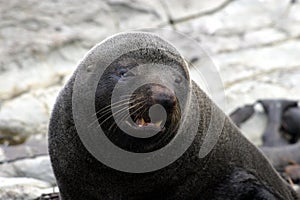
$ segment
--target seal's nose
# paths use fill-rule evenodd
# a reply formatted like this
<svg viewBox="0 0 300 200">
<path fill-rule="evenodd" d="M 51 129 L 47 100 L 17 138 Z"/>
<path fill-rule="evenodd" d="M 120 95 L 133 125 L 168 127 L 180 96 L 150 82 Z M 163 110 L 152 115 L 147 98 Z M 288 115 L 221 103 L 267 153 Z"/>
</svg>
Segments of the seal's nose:
<svg viewBox="0 0 300 200">
<path fill-rule="evenodd" d="M 176 102 L 173 96 L 165 95 L 167 94 L 159 93 L 161 94 L 157 94 L 153 97 L 152 97 L 154 102 L 158 104 L 160 104 L 168 110 L 170 110 L 175 106 Z"/>
<path fill-rule="evenodd" d="M 163 106 L 167 111 L 171 111 L 174 107 L 176 104 L 176 98 L 174 92 L 169 89 L 168 88 L 157 85 L 156 86 L 152 86 L 151 91 L 152 89 L 152 93 L 151 97 L 153 101 L 155 104 L 159 104 Z"/>
</svg>

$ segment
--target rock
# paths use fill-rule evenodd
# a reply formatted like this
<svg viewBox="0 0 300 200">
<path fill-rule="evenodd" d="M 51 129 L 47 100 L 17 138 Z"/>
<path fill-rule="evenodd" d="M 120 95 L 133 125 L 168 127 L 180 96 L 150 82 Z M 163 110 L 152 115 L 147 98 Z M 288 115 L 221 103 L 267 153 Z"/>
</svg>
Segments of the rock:
<svg viewBox="0 0 300 200">
<path fill-rule="evenodd" d="M 0 177 L 23 177 L 32 178 L 46 182 L 52 185 L 55 185 L 56 183 L 54 175 L 52 169 L 49 156 L 39 156 L 35 158 L 26 158 L 18 160 L 11 162 L 0 164 Z"/>
<path fill-rule="evenodd" d="M 1 26 L 0 35 L 2 39 L 0 44 L 1 58 L 1 67 L 2 71 L 10 70 L 7 65 L 10 63 L 17 63 L 26 68 L 31 66 L 23 66 L 23 59 L 34 56 L 36 60 L 41 56 L 47 56 L 47 53 L 60 46 L 80 40 L 83 38 L 90 40 L 94 43 L 95 36 L 98 40 L 115 30 L 115 25 L 114 18 L 110 17 L 111 11 L 105 2 L 93 1 L 86 2 L 83 7 L 82 1 L 76 0 L 71 3 L 67 0 L 61 1 L 53 1 L 43 2 L 36 0 L 32 0 L 19 4 L 17 0 L 13 0 L 8 3 L 1 3 L 0 10 L 2 18 L 0 25 Z"/>
<path fill-rule="evenodd" d="M 217 35 L 230 36 L 240 34 L 252 30 L 259 29 L 259 28 L 271 26 L 273 22 L 272 12 L 265 11 L 269 8 L 269 4 L 274 4 L 279 7 L 280 5 L 273 2 L 262 1 L 256 0 L 251 1 L 247 0 L 241 0 L 239 1 L 232 1 L 224 8 L 218 12 L 214 13 L 211 15 L 200 17 L 182 24 L 182 26 L 191 26 L 195 33 L 201 33 L 209 35 Z"/>
<path fill-rule="evenodd" d="M 292 89 L 295 91 L 300 91 L 300 67 L 298 68 L 294 68 L 286 71 L 282 71 L 277 74 L 272 74 L 269 76 L 273 81 L 275 84 L 280 85 L 286 88 Z M 300 99 L 300 98 L 297 94 L 297 98 Z"/>
<path fill-rule="evenodd" d="M 0 134 L 3 136 L 7 136 L 16 137 L 14 140 L 12 137 L 12 143 L 15 141 L 17 144 L 19 139 L 25 139 L 32 134 L 38 133 L 40 129 L 44 128 L 43 125 L 47 124 L 48 118 L 47 111 L 42 103 L 38 101 L 35 97 L 29 94 L 25 94 L 21 96 L 21 97 L 9 102 L 3 104 L 0 113 Z"/>
<path fill-rule="evenodd" d="M 179 20 L 182 18 L 187 18 L 191 16 L 203 15 L 203 14 L 207 13 L 212 12 L 215 10 L 217 10 L 231 0 L 219 0 L 203 1 L 191 0 L 187 1 L 175 0 L 171 1 L 165 0 L 163 2 L 170 13 L 171 19 L 175 21 Z"/>
<path fill-rule="evenodd" d="M 28 138 L 23 144 L 13 145 L 0 145 L 0 149 L 4 152 L 5 158 L 6 159 L 0 160 L 0 162 L 10 161 L 22 158 L 29 158 L 34 157 L 40 155 L 47 155 L 48 153 L 48 146 L 47 135 L 45 134 L 36 134 L 38 135 L 33 135 Z"/>
<path fill-rule="evenodd" d="M 47 156 L 39 156 L 39 157 L 31 159 L 25 159 L 14 162 L 13 165 L 17 174 L 17 175 L 27 177 L 33 178 L 44 181 L 52 185 L 56 185 L 55 177 L 54 177 L 50 161 L 50 158 Z"/>
<path fill-rule="evenodd" d="M 291 37 L 299 37 L 300 33 L 300 29 L 299 27 L 300 21 L 300 17 L 299 12 L 300 6 L 299 2 L 295 4 L 290 4 L 290 5 L 285 7 L 284 11 L 281 12 L 282 14 L 278 16 L 278 20 L 276 24 L 275 23 L 276 28 L 284 32 Z"/>
<path fill-rule="evenodd" d="M 0 166 L 0 177 L 8 177 L 6 178 L 13 177 L 17 177 L 17 173 L 12 163 L 1 163 Z"/>
<path fill-rule="evenodd" d="M 0 177 L 0 199 L 11 200 L 33 199 L 40 195 L 44 190 L 51 187 L 51 185 L 45 182 L 37 180 L 30 178 L 6 178 Z"/>
<path fill-rule="evenodd" d="M 299 90 L 287 88 L 282 87 L 282 86 L 271 83 L 269 83 L 262 81 L 258 79 L 253 79 L 251 80 L 246 80 L 241 82 L 243 83 L 237 83 L 227 88 L 225 92 L 228 104 L 226 112 L 228 113 L 232 111 L 233 108 L 236 108 L 245 104 L 250 104 L 254 102 L 259 99 L 268 98 L 282 98 L 295 99 L 299 99 Z"/>
<path fill-rule="evenodd" d="M 244 135 L 253 143 L 258 146 L 262 145 L 262 136 L 266 126 L 267 122 L 267 118 L 264 112 L 262 107 L 259 104 L 255 106 L 256 113 L 255 111 L 255 113 L 251 118 L 241 125 L 241 127 L 240 127 Z"/>
<path fill-rule="evenodd" d="M 290 68 L 294 68 L 298 66 L 299 61 L 298 59 L 300 55 L 300 41 L 294 40 L 296 41 L 290 41 L 280 44 L 272 46 L 259 48 L 255 49 L 248 49 L 226 53 L 220 54 L 214 57 L 217 64 L 221 66 L 221 75 L 228 69 L 232 70 L 237 66 L 244 66 L 245 71 L 246 70 L 251 67 L 252 72 L 251 76 L 255 76 L 261 74 L 266 74 L 278 70 L 287 70 Z"/>
<path fill-rule="evenodd" d="M 278 41 L 284 41 L 287 36 L 287 31 L 279 27 L 278 23 L 281 18 L 286 19 L 283 14 L 288 7 L 289 3 L 288 1 L 275 2 L 274 0 L 261 1 L 259 0 L 252 1 L 246 0 L 240 1 L 233 1 L 217 12 L 207 16 L 203 16 L 181 23 L 175 25 L 178 30 L 198 39 L 206 46 L 208 46 L 210 51 L 214 53 L 218 53 L 226 51 L 235 51 L 244 48 L 255 47 L 260 45 L 264 45 L 274 43 Z M 271 24 L 275 24 L 273 29 Z"/>
<path fill-rule="evenodd" d="M 265 28 L 267 29 L 263 29 L 255 31 L 254 31 L 247 33 L 244 34 L 243 38 L 244 42 L 242 48 L 253 47 L 257 47 L 261 45 L 270 45 L 280 41 L 282 41 L 286 39 L 286 35 L 282 32 L 279 31 L 275 29 L 269 28 Z"/>
<path fill-rule="evenodd" d="M 9 101 L 3 103 L 0 110 L 0 136 L 4 137 L 3 140 L 11 144 L 23 143 L 29 136 L 40 133 L 45 134 L 47 131 L 47 127 L 49 119 L 50 114 L 60 87 L 52 87 L 46 90 L 39 90 L 24 94 L 18 97 L 13 100 Z"/>
<path fill-rule="evenodd" d="M 0 74 L 0 100 L 6 100 L 11 99 L 29 91 L 41 88 L 46 88 L 52 85 L 55 85 L 60 83 L 62 75 L 56 72 L 48 65 L 44 65 L 41 63 L 31 65 L 32 67 L 21 70 L 14 69 L 1 73 Z"/>
<path fill-rule="evenodd" d="M 18 142 L 20 137 L 21 139 L 20 143 L 22 143 L 22 139 L 27 139 L 30 135 L 45 132 L 46 126 L 48 122 L 49 116 L 47 110 L 42 102 L 38 101 L 32 94 L 25 94 L 17 98 L 3 104 L 0 111 L 0 135 L 5 136 L 12 137 L 12 141 L 8 140 L 8 142 L 13 144 Z"/>
<path fill-rule="evenodd" d="M 109 6 L 112 11 L 112 14 L 116 20 L 117 25 L 120 30 L 126 31 L 131 29 L 135 29 L 154 28 L 168 23 L 168 19 L 166 13 L 161 4 L 159 0 L 146 1 L 140 0 L 108 0 L 107 2 Z"/>
<path fill-rule="evenodd" d="M 46 88 L 42 90 L 36 90 L 33 92 L 32 93 L 35 98 L 43 104 L 46 110 L 48 117 L 48 119 L 50 115 L 55 102 L 59 92 L 62 88 L 62 86 L 58 85 L 59 86 L 54 86 Z"/>
<path fill-rule="evenodd" d="M 3 149 L 0 148 L 0 162 L 5 160 L 6 158 L 5 154 Z"/>
</svg>

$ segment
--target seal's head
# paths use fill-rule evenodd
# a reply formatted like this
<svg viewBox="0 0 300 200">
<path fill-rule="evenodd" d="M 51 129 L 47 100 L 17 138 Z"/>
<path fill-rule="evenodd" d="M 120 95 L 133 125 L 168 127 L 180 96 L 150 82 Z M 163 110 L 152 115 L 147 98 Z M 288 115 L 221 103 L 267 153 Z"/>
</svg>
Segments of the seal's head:
<svg viewBox="0 0 300 200">
<path fill-rule="evenodd" d="M 188 103 L 190 86 L 190 80 L 186 64 L 184 60 L 176 50 L 168 43 L 156 36 L 148 33 L 132 33 L 128 35 L 128 40 L 132 40 L 133 46 L 129 48 L 110 63 L 106 68 L 98 83 L 95 98 L 95 108 L 99 124 L 109 139 L 116 145 L 125 150 L 135 152 L 148 152 L 156 150 L 166 145 L 174 138 L 183 118 L 183 112 Z M 119 43 L 114 49 L 122 48 L 122 44 Z M 97 64 L 97 67 L 102 67 L 102 62 Z M 127 37 L 122 34 L 114 37 Z M 147 40 L 141 41 L 142 37 L 147 37 Z"/>
</svg>

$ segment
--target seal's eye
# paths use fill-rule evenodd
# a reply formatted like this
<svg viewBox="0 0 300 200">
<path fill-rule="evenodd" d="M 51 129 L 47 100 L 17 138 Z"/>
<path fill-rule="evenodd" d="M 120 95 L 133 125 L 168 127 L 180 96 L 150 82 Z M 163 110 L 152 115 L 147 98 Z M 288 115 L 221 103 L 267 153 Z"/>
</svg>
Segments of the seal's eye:
<svg viewBox="0 0 300 200">
<path fill-rule="evenodd" d="M 122 68 L 123 69 L 119 69 L 118 72 L 118 76 L 121 78 L 129 77 L 130 76 L 134 76 L 134 74 L 130 71 L 128 69 Z"/>
<path fill-rule="evenodd" d="M 117 72 L 119 77 L 126 77 L 126 73 L 128 72 L 128 69 L 122 68 L 120 69 L 118 69 Z"/>
<path fill-rule="evenodd" d="M 129 77 L 130 76 L 134 76 L 134 75 L 130 70 L 129 72 L 128 68 L 119 68 L 115 70 L 115 73 L 111 74 L 111 77 L 114 79 L 119 80 L 123 78 Z"/>
<path fill-rule="evenodd" d="M 175 78 L 175 83 L 180 84 L 182 82 L 182 78 L 183 77 L 179 76 Z"/>
</svg>

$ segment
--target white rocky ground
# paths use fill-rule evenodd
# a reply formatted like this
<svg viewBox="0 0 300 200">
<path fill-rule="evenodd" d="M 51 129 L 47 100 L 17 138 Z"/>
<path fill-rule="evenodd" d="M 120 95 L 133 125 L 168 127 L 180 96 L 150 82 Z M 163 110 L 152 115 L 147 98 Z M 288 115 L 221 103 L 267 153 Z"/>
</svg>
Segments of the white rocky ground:
<svg viewBox="0 0 300 200">
<path fill-rule="evenodd" d="M 74 69 L 77 63 L 92 46 L 114 33 L 135 29 L 150 28 L 163 28 L 180 32 L 197 41 L 206 51 L 219 69 L 219 75 L 222 77 L 227 106 L 222 109 L 228 113 L 238 106 L 248 103 L 252 103 L 260 98 L 273 98 L 278 97 L 294 99 L 300 99 L 300 3 L 291 4 L 289 0 L 190 0 L 186 1 L 178 0 L 153 0 L 149 1 L 135 0 L 112 0 L 98 1 L 94 0 L 85 2 L 77 0 L 45 1 L 33 0 L 23 1 L 12 0 L 0 2 L 0 141 L 5 143 L 0 146 L 0 199 L 31 199 L 42 193 L 52 191 L 55 181 L 51 170 L 47 154 L 47 126 L 52 106 L 59 91 Z M 188 40 L 178 40 L 173 40 L 187 58 L 197 66 L 201 68 L 203 52 L 194 50 Z M 244 127 L 247 136 L 257 145 L 260 141 L 260 132 L 263 128 L 265 118 L 259 114 Z M 8 147 L 8 143 L 20 143 L 25 140 L 25 144 Z M 166 37 L 171 39 L 173 35 L 167 31 Z M 13 159 L 28 156 L 32 158 L 18 159 Z"/>
</svg>

